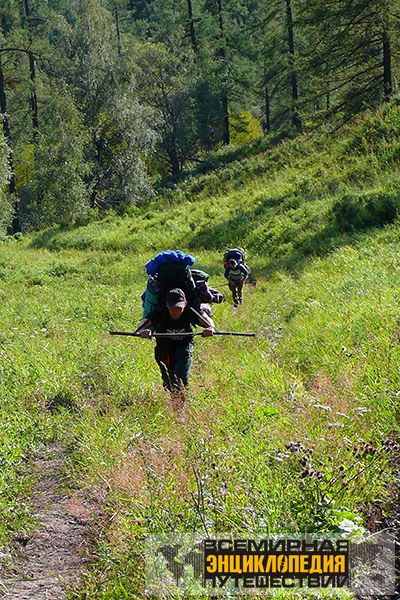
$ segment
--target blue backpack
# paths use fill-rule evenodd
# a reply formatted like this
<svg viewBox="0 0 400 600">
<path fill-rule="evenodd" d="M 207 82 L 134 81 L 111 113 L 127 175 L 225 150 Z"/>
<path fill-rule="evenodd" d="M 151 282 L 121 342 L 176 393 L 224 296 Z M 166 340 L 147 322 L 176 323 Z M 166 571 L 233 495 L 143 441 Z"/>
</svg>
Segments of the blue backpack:
<svg viewBox="0 0 400 600">
<path fill-rule="evenodd" d="M 170 263 L 174 263 L 190 267 L 196 262 L 194 257 L 179 250 L 177 251 L 168 250 L 162 252 L 158 254 L 146 264 L 146 270 L 147 274 L 154 277 L 158 275 L 160 265 Z"/>
<path fill-rule="evenodd" d="M 190 268 L 195 262 L 194 257 L 181 251 L 173 251 L 169 250 L 158 254 L 146 264 L 146 271 L 149 276 L 146 289 L 142 297 L 144 311 L 143 316 L 146 317 L 158 306 L 164 302 L 167 292 L 174 288 L 179 288 L 183 290 L 189 303 L 194 300 L 196 286 L 191 273 Z"/>
</svg>

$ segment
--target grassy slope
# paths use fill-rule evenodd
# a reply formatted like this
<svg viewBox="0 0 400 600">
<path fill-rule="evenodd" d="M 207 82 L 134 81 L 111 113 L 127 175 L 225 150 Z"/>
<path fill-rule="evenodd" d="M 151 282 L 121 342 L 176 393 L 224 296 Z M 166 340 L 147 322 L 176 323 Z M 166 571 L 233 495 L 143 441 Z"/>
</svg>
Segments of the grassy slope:
<svg viewBox="0 0 400 600">
<path fill-rule="evenodd" d="M 381 202 L 397 205 L 400 111 L 395 107 L 359 125 L 356 131 L 329 144 L 320 140 L 296 140 L 184 183 L 175 191 L 173 207 L 165 198 L 128 218 L 110 220 L 67 232 L 49 231 L 0 248 L 1 340 L 0 393 L 1 509 L 7 517 L 0 522 L 0 539 L 5 543 L 12 532 L 29 527 L 28 507 L 22 502 L 30 483 L 19 474 L 34 448 L 56 439 L 69 450 L 69 481 L 80 493 L 107 499 L 97 551 L 98 565 L 86 583 L 88 597 L 106 599 L 140 596 L 137 569 L 140 559 L 140 538 L 149 531 L 202 529 L 204 524 L 217 531 L 253 529 L 267 531 L 337 530 L 343 518 L 372 528 L 371 515 L 390 511 L 390 455 L 383 446 L 396 429 L 395 403 L 400 389 L 398 329 L 399 266 L 399 226 L 395 223 L 367 230 L 371 209 L 382 222 Z M 240 242 L 246 246 L 258 281 L 257 288 L 247 288 L 246 303 L 235 318 L 229 302 L 215 309 L 215 318 L 219 328 L 258 331 L 256 341 L 235 339 L 198 340 L 189 406 L 184 416 L 177 415 L 161 387 L 150 342 L 108 338 L 108 327 L 130 328 L 140 315 L 139 296 L 145 282 L 143 264 L 155 250 L 177 246 L 192 250 L 217 287 L 223 283 L 220 261 L 223 246 Z M 346 233 L 339 218 L 332 217 L 332 207 L 344 198 L 357 207 L 353 222 L 365 228 Z M 195 473 L 200 476 L 205 503 L 199 507 Z M 373 444 L 377 452 L 359 455 L 364 440 Z M 297 452 L 284 448 L 293 441 L 304 444 Z M 317 476 L 304 475 L 304 458 Z"/>
</svg>

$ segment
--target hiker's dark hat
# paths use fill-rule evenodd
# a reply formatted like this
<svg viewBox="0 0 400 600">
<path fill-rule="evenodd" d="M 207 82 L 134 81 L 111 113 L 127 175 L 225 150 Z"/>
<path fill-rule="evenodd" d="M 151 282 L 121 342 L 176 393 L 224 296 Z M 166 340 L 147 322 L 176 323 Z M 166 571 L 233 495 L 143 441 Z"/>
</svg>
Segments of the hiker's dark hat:
<svg viewBox="0 0 400 600">
<path fill-rule="evenodd" d="M 185 294 L 182 289 L 178 288 L 174 288 L 167 293 L 166 300 L 166 306 L 169 308 L 180 307 L 184 308 L 186 305 L 186 298 Z"/>
</svg>

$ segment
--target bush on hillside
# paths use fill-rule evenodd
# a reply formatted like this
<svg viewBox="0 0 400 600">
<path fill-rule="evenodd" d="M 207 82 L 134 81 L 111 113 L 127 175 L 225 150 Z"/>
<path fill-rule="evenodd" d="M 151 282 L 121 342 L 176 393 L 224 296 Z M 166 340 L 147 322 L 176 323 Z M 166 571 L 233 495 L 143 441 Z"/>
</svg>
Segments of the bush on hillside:
<svg viewBox="0 0 400 600">
<path fill-rule="evenodd" d="M 366 193 L 350 193 L 345 195 L 333 205 L 331 215 L 339 230 L 343 232 L 350 232 L 354 230 L 360 230 L 383 225 L 392 222 L 396 219 L 400 205 L 400 194 L 398 190 L 392 191 L 373 191 Z"/>
</svg>

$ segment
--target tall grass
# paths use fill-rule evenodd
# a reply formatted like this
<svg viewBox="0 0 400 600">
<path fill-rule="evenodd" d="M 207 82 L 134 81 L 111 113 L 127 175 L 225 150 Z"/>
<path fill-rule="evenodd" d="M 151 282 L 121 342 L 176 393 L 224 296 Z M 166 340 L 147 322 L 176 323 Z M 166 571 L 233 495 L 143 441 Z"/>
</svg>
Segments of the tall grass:
<svg viewBox="0 0 400 600">
<path fill-rule="evenodd" d="M 176 191 L 178 203 L 171 206 L 168 198 L 122 219 L 113 218 L 72 231 L 51 230 L 0 247 L 1 298 L 0 447 L 2 463 L 0 541 L 6 544 L 15 532 L 32 528 L 29 512 L 29 461 L 38 447 L 55 442 L 64 446 L 68 457 L 66 476 L 71 488 L 101 504 L 104 511 L 95 550 L 96 565 L 86 577 L 84 591 L 71 591 L 71 597 L 101 599 L 142 597 L 143 537 L 150 532 L 181 531 L 340 532 L 345 519 L 359 532 L 375 527 L 373 514 L 384 522 L 392 508 L 392 464 L 396 430 L 396 402 L 400 388 L 398 315 L 400 231 L 397 220 L 397 127 L 400 109 L 392 107 L 334 144 L 313 140 L 297 140 L 185 183 Z M 150 341 L 110 338 L 108 328 L 131 329 L 141 315 L 139 296 L 145 285 L 144 264 L 156 250 L 179 246 L 195 252 L 199 266 L 211 273 L 213 286 L 223 286 L 221 253 L 224 246 L 240 242 L 247 247 L 258 287 L 246 286 L 245 304 L 235 316 L 229 300 L 214 310 L 218 328 L 257 332 L 256 340 L 218 338 L 197 340 L 189 400 L 183 413 L 178 411 L 162 388 Z M 386 205 L 388 196 L 396 213 L 371 221 L 371 211 Z M 341 220 L 350 204 L 358 217 L 346 231 Z"/>
</svg>

